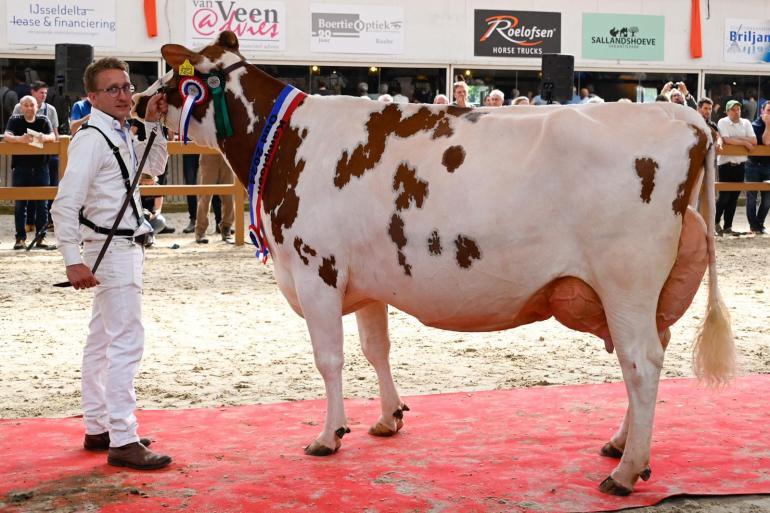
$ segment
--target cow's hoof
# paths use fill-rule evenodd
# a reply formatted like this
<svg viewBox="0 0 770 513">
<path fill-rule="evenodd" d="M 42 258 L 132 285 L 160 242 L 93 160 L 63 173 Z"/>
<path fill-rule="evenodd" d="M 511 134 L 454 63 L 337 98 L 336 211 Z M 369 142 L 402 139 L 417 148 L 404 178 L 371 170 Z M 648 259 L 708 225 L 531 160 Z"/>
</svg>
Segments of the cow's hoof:
<svg viewBox="0 0 770 513">
<path fill-rule="evenodd" d="M 336 439 L 336 447 L 333 449 L 323 444 L 316 440 L 311 444 L 304 448 L 304 452 L 306 455 L 317 456 L 327 456 L 333 454 L 338 451 L 341 445 L 341 441 Z"/>
<path fill-rule="evenodd" d="M 651 470 L 649 466 L 647 466 L 639 475 L 639 476 L 643 481 L 647 481 L 650 479 L 651 475 Z"/>
<path fill-rule="evenodd" d="M 622 496 L 627 496 L 631 494 L 632 490 L 618 483 L 609 475 L 599 486 L 599 490 L 604 493 L 611 495 Z"/>
<path fill-rule="evenodd" d="M 389 427 L 385 423 L 379 422 L 373 426 L 369 428 L 369 434 L 373 436 L 384 437 L 389 437 L 395 435 L 403 426 L 403 422 L 401 419 L 397 419 L 396 424 L 396 429 L 394 430 Z"/>
<path fill-rule="evenodd" d="M 624 452 L 613 445 L 609 441 L 601 448 L 600 453 L 602 456 L 611 458 L 620 459 Z"/>
</svg>

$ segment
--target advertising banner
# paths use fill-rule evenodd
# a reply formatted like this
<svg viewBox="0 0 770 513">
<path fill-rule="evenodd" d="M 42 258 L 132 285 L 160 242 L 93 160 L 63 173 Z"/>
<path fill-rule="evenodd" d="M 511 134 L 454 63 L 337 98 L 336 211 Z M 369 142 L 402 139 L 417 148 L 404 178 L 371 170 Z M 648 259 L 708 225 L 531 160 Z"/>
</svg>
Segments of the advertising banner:
<svg viewBox="0 0 770 513">
<path fill-rule="evenodd" d="M 6 2 L 7 15 L 6 22 L 9 46 L 29 46 L 54 45 L 59 43 L 86 44 L 98 47 L 116 47 L 116 0 L 14 0 Z"/>
<path fill-rule="evenodd" d="M 280 51 L 285 49 L 286 28 L 285 7 L 283 2 L 255 0 L 186 0 L 186 15 L 185 28 L 187 45 L 194 48 L 209 44 L 214 41 L 219 33 L 226 30 L 232 31 L 239 37 L 239 49 L 249 51 Z"/>
<path fill-rule="evenodd" d="M 312 4 L 311 9 L 311 51 L 318 52 L 365 54 L 402 54 L 404 50 L 404 21 L 403 8 L 395 6 Z"/>
<path fill-rule="evenodd" d="M 561 53 L 561 13 L 526 11 L 485 10 L 474 10 L 474 56 L 514 57 L 528 57 L 539 58 L 545 53 Z"/>
<path fill-rule="evenodd" d="M 724 52 L 724 62 L 750 63 L 770 63 L 770 20 L 742 19 L 727 19 L 725 23 Z"/>
<path fill-rule="evenodd" d="M 665 22 L 664 16 L 615 14 L 600 13 L 583 13 L 582 50 L 582 58 L 590 59 L 664 61 L 664 44 Z"/>
</svg>

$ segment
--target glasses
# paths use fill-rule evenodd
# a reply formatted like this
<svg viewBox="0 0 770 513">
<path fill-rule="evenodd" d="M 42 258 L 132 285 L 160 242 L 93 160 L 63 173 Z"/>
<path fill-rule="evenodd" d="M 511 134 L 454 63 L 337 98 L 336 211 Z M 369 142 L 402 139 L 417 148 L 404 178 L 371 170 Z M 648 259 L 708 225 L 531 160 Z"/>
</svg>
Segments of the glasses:
<svg viewBox="0 0 770 513">
<path fill-rule="evenodd" d="M 114 98 L 118 97 L 120 93 L 129 94 L 134 93 L 135 89 L 134 85 L 130 84 L 128 84 L 121 86 L 112 86 L 108 88 L 101 89 L 97 89 L 96 92 L 105 92 L 110 96 Z"/>
</svg>

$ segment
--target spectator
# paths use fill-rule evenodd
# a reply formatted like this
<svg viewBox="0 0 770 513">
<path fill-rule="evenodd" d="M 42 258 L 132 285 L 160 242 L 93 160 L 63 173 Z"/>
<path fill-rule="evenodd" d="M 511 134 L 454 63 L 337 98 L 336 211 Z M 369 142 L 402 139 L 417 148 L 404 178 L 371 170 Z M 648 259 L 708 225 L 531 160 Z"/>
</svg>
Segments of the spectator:
<svg viewBox="0 0 770 513">
<path fill-rule="evenodd" d="M 745 113 L 745 117 L 752 122 L 756 117 L 757 110 L 758 106 L 756 99 L 756 94 L 754 90 L 750 89 L 745 92 L 748 98 L 743 100 L 743 112 Z"/>
<path fill-rule="evenodd" d="M 750 151 L 754 148 L 757 140 L 750 122 L 740 116 L 741 112 L 741 103 L 736 100 L 730 100 L 726 106 L 728 116 L 720 119 L 717 125 L 719 133 L 724 143 L 743 146 Z M 727 234 L 738 235 L 731 229 L 740 191 L 720 191 L 716 205 L 716 231 L 718 235 Z M 720 182 L 744 182 L 745 164 L 748 158 L 744 156 L 730 156 L 718 155 L 718 177 Z M 720 226 L 722 215 L 724 215 L 724 228 Z M 704 111 L 700 114 L 705 116 Z"/>
<path fill-rule="evenodd" d="M 150 224 L 152 228 L 152 232 L 145 242 L 145 247 L 151 247 L 154 243 L 156 235 L 175 232 L 175 228 L 168 226 L 166 219 L 162 212 L 164 197 L 162 196 L 142 196 L 141 201 L 144 217 Z M 157 177 L 148 174 L 142 173 L 139 184 L 149 186 L 157 184 Z"/>
<path fill-rule="evenodd" d="M 664 94 L 660 94 L 656 96 L 655 101 L 656 102 L 670 102 L 670 100 L 668 96 Z"/>
<path fill-rule="evenodd" d="M 437 94 L 434 98 L 433 103 L 436 104 L 449 104 L 449 101 L 447 96 L 443 94 Z"/>
<path fill-rule="evenodd" d="M 716 139 L 715 142 L 717 150 L 721 150 L 723 147 L 723 139 L 719 133 L 717 124 L 711 119 L 713 112 L 713 101 L 707 97 L 703 97 L 697 104 L 697 110 L 704 119 L 709 127 L 711 128 Z"/>
<path fill-rule="evenodd" d="M 382 94 L 378 97 L 378 101 L 384 102 L 387 103 L 392 103 L 393 101 L 393 97 L 389 94 L 385 93 L 387 94 Z"/>
<path fill-rule="evenodd" d="M 579 91 L 579 103 L 587 103 L 591 95 L 589 89 L 586 87 L 582 87 Z"/>
<path fill-rule="evenodd" d="M 527 96 L 518 96 L 512 101 L 512 105 L 528 105 L 530 104 L 529 99 Z"/>
<path fill-rule="evenodd" d="M 521 96 L 519 89 L 514 87 L 515 88 L 512 88 L 510 97 L 511 101 L 510 104 L 513 104 L 513 100 Z"/>
<path fill-rule="evenodd" d="M 405 103 L 409 103 L 409 99 L 406 96 L 402 94 L 402 89 L 399 81 L 394 81 L 390 89 L 392 93 L 392 99 L 393 103 L 399 103 L 403 104 Z"/>
<path fill-rule="evenodd" d="M 682 105 L 686 105 L 697 110 L 697 105 L 694 98 L 690 94 L 684 82 L 678 82 L 675 84 L 670 81 L 665 84 L 661 90 L 661 94 L 667 95 L 672 103 L 676 103 Z"/>
<path fill-rule="evenodd" d="M 617 103 L 633 103 L 633 101 L 631 99 L 627 98 L 621 98 L 617 100 Z"/>
<path fill-rule="evenodd" d="M 91 109 L 91 104 L 87 97 L 85 97 L 74 104 L 71 111 L 70 118 L 70 133 L 74 136 L 77 131 L 82 125 L 83 123 L 87 122 L 90 117 Z"/>
<path fill-rule="evenodd" d="M 220 154 L 214 155 L 209 155 L 200 156 L 199 177 L 199 184 L 205 185 L 214 184 L 233 184 L 234 174 L 228 164 Z M 208 215 L 212 195 L 202 195 L 198 197 L 195 229 L 196 243 L 203 244 L 210 242 L 205 236 L 209 224 Z M 221 240 L 227 243 L 234 243 L 231 231 L 234 221 L 234 198 L 230 195 L 225 195 L 222 199 L 222 220 L 219 226 Z"/>
<path fill-rule="evenodd" d="M 56 108 L 52 105 L 46 102 L 49 87 L 45 82 L 39 81 L 35 81 L 30 84 L 31 94 L 37 100 L 38 108 L 37 114 L 45 116 L 49 119 L 55 139 L 53 140 L 58 140 L 59 136 L 59 121 Z M 59 159 L 58 155 L 51 155 L 48 157 L 49 185 L 54 186 L 58 186 L 59 178 Z M 27 215 L 27 224 L 34 224 L 35 216 L 32 202 L 29 203 Z M 46 204 L 47 217 L 50 220 L 50 207 L 53 201 L 47 199 Z M 21 105 L 16 105 L 12 114 L 16 115 L 21 113 Z M 49 221 L 48 228 L 49 230 L 53 229 L 53 224 Z"/>
<path fill-rule="evenodd" d="M 486 98 L 488 101 L 488 106 L 493 107 L 502 107 L 504 100 L 504 95 L 501 90 L 497 89 L 493 89 Z"/>
<path fill-rule="evenodd" d="M 751 231 L 756 235 L 763 235 L 768 234 L 764 224 L 770 207 L 770 191 L 763 191 L 758 202 L 758 191 L 746 191 L 747 199 L 746 204 L 747 216 Z M 770 180 L 770 156 L 750 156 L 747 161 L 745 174 L 746 182 L 760 182 Z M 758 145 L 770 145 L 770 102 L 764 102 L 759 118 L 752 125 Z"/>
<path fill-rule="evenodd" d="M 50 123 L 47 117 L 37 114 L 37 100 L 31 94 L 21 98 L 20 102 L 22 114 L 13 116 L 9 120 L 5 135 L 5 141 L 13 143 L 24 143 L 28 144 L 34 142 L 53 141 L 54 137 Z M 47 165 L 48 155 L 14 155 L 11 160 L 12 174 L 12 183 L 13 187 L 45 186 L 49 185 L 49 174 Z M 33 201 L 36 211 L 36 229 L 35 246 L 42 249 L 56 249 L 54 245 L 49 245 L 44 242 L 48 222 L 48 218 L 45 200 Z M 16 250 L 24 248 L 26 239 L 25 222 L 28 200 L 16 200 L 14 213 L 16 233 L 16 242 L 14 246 Z M 43 135 L 31 135 L 28 130 L 32 130 Z"/>
<path fill-rule="evenodd" d="M 26 81 L 25 75 L 27 74 L 24 72 L 29 70 L 29 67 L 24 71 L 18 71 L 14 73 L 14 82 L 13 89 L 19 99 L 23 97 L 31 94 L 31 89 L 29 85 Z"/>
<path fill-rule="evenodd" d="M 7 123 L 13 112 L 15 106 L 18 102 L 18 96 L 12 88 L 4 84 L 0 89 L 0 130 L 5 130 Z"/>
<path fill-rule="evenodd" d="M 323 80 L 318 80 L 318 90 L 316 94 L 323 96 L 332 95 L 333 93 L 329 90 L 327 89 L 327 85 L 325 81 Z"/>
<path fill-rule="evenodd" d="M 368 84 L 365 82 L 360 82 L 357 87 L 357 93 L 359 97 L 370 99 L 369 95 L 368 94 Z"/>
<path fill-rule="evenodd" d="M 469 108 L 470 106 L 468 103 L 468 84 L 464 81 L 458 81 L 453 84 L 453 92 L 454 102 L 451 104 L 461 107 Z"/>
</svg>

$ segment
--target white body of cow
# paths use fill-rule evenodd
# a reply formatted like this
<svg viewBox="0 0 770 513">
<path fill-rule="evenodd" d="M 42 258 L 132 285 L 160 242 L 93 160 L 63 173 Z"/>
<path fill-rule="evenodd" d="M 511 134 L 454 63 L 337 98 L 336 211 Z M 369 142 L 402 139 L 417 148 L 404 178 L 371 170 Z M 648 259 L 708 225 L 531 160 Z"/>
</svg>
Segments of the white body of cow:
<svg viewBox="0 0 770 513">
<path fill-rule="evenodd" d="M 707 126 L 696 112 L 674 104 L 594 104 L 575 106 L 515 107 L 464 112 L 447 106 L 389 105 L 355 98 L 310 96 L 295 110 L 283 141 L 267 180 L 262 213 L 279 287 L 294 309 L 306 318 L 317 364 L 325 383 L 329 406 L 323 431 L 305 451 L 319 456 L 338 450 L 347 425 L 342 398 L 342 314 L 356 312 L 363 351 L 378 373 L 383 413 L 370 432 L 379 435 L 395 434 L 401 426 L 404 407 L 393 383 L 388 360 L 387 304 L 394 306 L 437 328 L 468 331 L 499 330 L 530 321 L 517 317 L 538 291 L 562 277 L 576 277 L 593 290 L 601 302 L 629 392 L 629 409 L 621 426 L 603 454 L 623 458 L 601 488 L 608 493 L 629 493 L 639 477 L 649 478 L 649 451 L 655 400 L 664 350 L 655 320 L 659 298 L 677 257 L 688 198 L 681 199 L 691 169 L 692 149 L 712 142 Z M 253 68 L 242 66 L 226 76 L 229 108 L 241 122 L 233 139 L 219 139 L 219 146 L 242 181 L 247 183 L 249 158 L 272 104 L 267 91 L 277 91 L 283 86 Z M 729 323 L 718 293 L 714 264 L 713 213 L 709 216 L 710 283 L 709 309 L 698 348 L 706 348 L 699 365 L 715 380 L 728 375 L 733 357 Z M 187 58 L 200 74 L 239 63 L 236 38 L 224 32 L 217 43 L 197 53 L 173 44 L 164 46 L 164 57 L 175 69 Z M 191 138 L 205 144 L 216 140 L 213 109 L 208 103 L 190 125 Z M 426 115 L 444 116 L 404 135 L 380 118 L 387 108 L 402 124 Z M 174 96 L 176 70 L 162 79 L 169 93 L 168 125 L 178 125 L 180 99 Z M 713 209 L 714 155 L 711 149 L 706 160 L 706 202 Z M 637 169 L 640 158 L 655 172 L 644 181 Z M 705 237 L 704 223 L 699 219 L 692 224 L 696 239 Z M 358 164 L 341 173 L 358 148 Z M 156 93 L 159 83 L 142 95 Z"/>
</svg>

